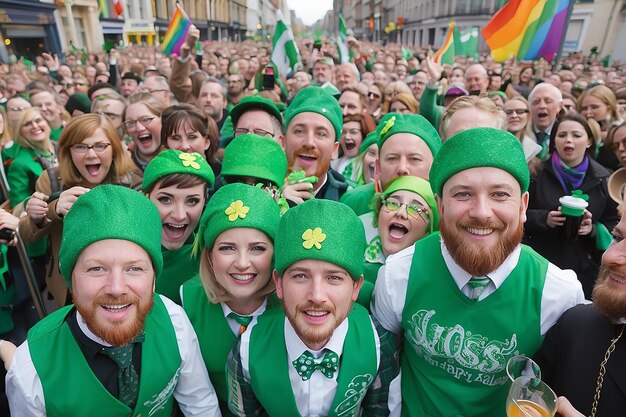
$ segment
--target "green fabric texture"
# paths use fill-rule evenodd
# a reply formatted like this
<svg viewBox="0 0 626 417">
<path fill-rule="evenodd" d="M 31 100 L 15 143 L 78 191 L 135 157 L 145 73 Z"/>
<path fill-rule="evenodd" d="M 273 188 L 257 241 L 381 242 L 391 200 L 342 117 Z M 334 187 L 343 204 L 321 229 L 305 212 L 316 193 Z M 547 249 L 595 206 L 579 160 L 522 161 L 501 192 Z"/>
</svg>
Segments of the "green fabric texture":
<svg viewBox="0 0 626 417">
<path fill-rule="evenodd" d="M 269 99 L 256 95 L 248 96 L 242 98 L 238 104 L 234 107 L 230 113 L 233 126 L 236 127 L 240 116 L 245 112 L 252 109 L 257 110 L 261 110 L 275 117 L 282 122 L 282 117 L 280 112 L 276 105 Z"/>
<path fill-rule="evenodd" d="M 242 176 L 253 177 L 269 181 L 278 186 L 282 186 L 287 172 L 288 163 L 286 155 L 280 145 L 273 139 L 251 133 L 248 133 L 237 137 L 225 148 L 223 157 L 221 175 L 224 176 Z"/>
<path fill-rule="evenodd" d="M 241 183 L 233 183 L 221 187 L 211 198 L 207 204 L 200 222 L 194 250 L 197 255 L 205 246 L 211 249 L 216 238 L 225 231 L 234 228 L 251 228 L 256 229 L 264 233 L 273 241 L 277 231 L 280 220 L 280 209 L 276 203 L 264 189 Z"/>
<path fill-rule="evenodd" d="M 414 114 L 407 114 L 389 113 L 381 119 L 377 129 L 379 137 L 379 149 L 382 149 L 383 145 L 388 138 L 399 133 L 407 133 L 417 136 L 424 141 L 431 151 L 433 157 L 437 155 L 442 144 L 440 136 L 430 123 L 423 116 Z"/>
<path fill-rule="evenodd" d="M 198 274 L 199 268 L 199 258 L 192 255 L 193 247 L 193 235 L 190 243 L 186 243 L 178 249 L 174 250 L 168 250 L 162 247 L 162 253 L 164 265 L 162 273 L 159 278 L 155 283 L 155 292 L 165 296 L 181 306 L 180 291 L 180 287 L 187 281 L 191 279 Z"/>
<path fill-rule="evenodd" d="M 329 120 L 335 131 L 335 141 L 339 141 L 341 137 L 341 133 L 343 125 L 343 119 L 342 112 L 337 100 L 332 95 L 322 88 L 313 86 L 304 88 L 298 92 L 284 114 L 285 122 L 285 126 L 288 126 L 292 119 L 300 113 L 309 112 L 320 114 Z"/>
<path fill-rule="evenodd" d="M 413 192 L 421 196 L 428 203 L 430 214 L 429 216 L 432 223 L 433 231 L 438 230 L 439 218 L 436 201 L 429 182 L 421 178 L 412 176 L 402 176 L 396 178 L 389 183 L 383 193 L 386 198 L 397 191 L 403 190 Z"/>
<path fill-rule="evenodd" d="M 371 182 L 366 184 L 358 186 L 353 189 L 348 191 L 341 197 L 340 202 L 345 204 L 353 210 L 357 216 L 367 213 L 371 211 L 370 206 L 372 200 L 376 192 L 375 183 Z"/>
<path fill-rule="evenodd" d="M 290 266 L 298 261 L 311 259 L 325 261 L 344 268 L 354 280 L 359 279 L 363 272 L 363 255 L 366 245 L 366 239 L 363 224 L 350 208 L 341 203 L 329 200 L 317 199 L 311 199 L 288 210 L 281 220 L 275 242 L 275 268 L 280 276 Z"/>
<path fill-rule="evenodd" d="M 71 287 L 71 276 L 77 259 L 82 251 L 91 244 L 105 239 L 118 239 L 131 241 L 143 248 L 151 258 L 157 281 L 163 269 L 163 260 L 161 252 L 161 233 L 162 225 L 159 213 L 155 205 L 144 195 L 126 187 L 115 185 L 99 185 L 78 198 L 66 215 L 63 222 L 63 233 L 59 256 L 59 268 L 69 287 Z"/>
<path fill-rule="evenodd" d="M 150 161 L 145 170 L 142 183 L 142 191 L 147 192 L 157 182 L 162 178 L 172 174 L 185 174 L 197 176 L 207 182 L 210 188 L 215 184 L 215 176 L 210 166 L 203 156 L 197 153 L 186 153 L 178 150 L 168 149 L 160 153 Z"/>
<path fill-rule="evenodd" d="M 443 187 L 446 181 L 456 174 L 464 170 L 479 167 L 492 167 L 501 169 L 509 173 L 520 183 L 522 194 L 528 190 L 530 179 L 529 171 L 520 141 L 507 131 L 491 128 L 471 128 L 463 131 L 446 140 L 434 160 L 429 175 L 432 189 L 435 194 L 441 196 Z"/>
<path fill-rule="evenodd" d="M 374 144 L 378 144 L 379 139 L 377 130 L 374 130 L 367 135 L 362 142 L 359 149 L 359 153 L 361 154 L 365 153 L 370 146 Z"/>
</svg>

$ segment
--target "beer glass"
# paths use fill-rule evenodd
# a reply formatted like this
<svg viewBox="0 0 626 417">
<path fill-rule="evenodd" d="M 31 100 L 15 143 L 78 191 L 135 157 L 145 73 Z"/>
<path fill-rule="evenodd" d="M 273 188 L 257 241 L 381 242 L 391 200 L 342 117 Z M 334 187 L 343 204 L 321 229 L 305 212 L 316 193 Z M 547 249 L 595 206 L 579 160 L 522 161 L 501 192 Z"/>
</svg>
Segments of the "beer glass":
<svg viewBox="0 0 626 417">
<path fill-rule="evenodd" d="M 557 397 L 550 387 L 539 379 L 526 376 L 522 376 L 515 379 L 512 384 L 507 397 L 506 410 L 508 417 L 554 417 L 557 410 Z"/>
</svg>

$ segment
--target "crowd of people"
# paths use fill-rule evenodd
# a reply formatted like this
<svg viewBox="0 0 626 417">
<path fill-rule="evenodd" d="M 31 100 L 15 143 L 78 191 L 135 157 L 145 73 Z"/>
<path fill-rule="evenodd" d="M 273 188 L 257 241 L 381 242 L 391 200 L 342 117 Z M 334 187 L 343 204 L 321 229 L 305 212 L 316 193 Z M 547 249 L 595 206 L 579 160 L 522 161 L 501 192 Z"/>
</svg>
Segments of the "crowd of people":
<svg viewBox="0 0 626 417">
<path fill-rule="evenodd" d="M 267 46 L 254 43 L 198 42 L 199 32 L 192 26 L 178 56 L 165 56 L 151 45 L 60 57 L 42 53 L 29 68 L 22 61 L 0 65 L 0 144 L 2 148 L 4 204 L 0 210 L 0 356 L 7 370 L 0 415 L 23 416 L 179 416 L 505 416 L 509 386 L 506 361 L 519 354 L 534 358 L 557 396 L 561 416 L 622 416 L 626 411 L 626 336 L 626 218 L 622 218 L 626 166 L 626 70 L 618 63 L 606 68 L 593 56 L 570 54 L 555 69 L 547 61 L 495 63 L 487 54 L 478 59 L 457 57 L 454 65 L 436 63 L 429 50 L 349 40 L 352 62 L 339 63 L 336 47 L 328 40 L 298 39 L 302 63 L 288 74 L 280 74 Z M 36 316 L 16 244 L 25 243 L 37 286 L 51 311 L 44 319 Z M 578 217 L 563 207 L 565 197 L 585 202 Z"/>
</svg>

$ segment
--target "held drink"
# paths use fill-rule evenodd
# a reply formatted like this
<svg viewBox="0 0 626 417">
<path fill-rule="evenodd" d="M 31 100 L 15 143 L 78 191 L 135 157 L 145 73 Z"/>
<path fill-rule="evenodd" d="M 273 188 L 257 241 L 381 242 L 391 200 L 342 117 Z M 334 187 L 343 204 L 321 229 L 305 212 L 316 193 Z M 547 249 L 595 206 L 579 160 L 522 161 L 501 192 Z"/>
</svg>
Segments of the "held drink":
<svg viewBox="0 0 626 417">
<path fill-rule="evenodd" d="M 552 415 L 544 408 L 538 404 L 528 400 L 517 400 L 517 403 L 509 403 L 507 410 L 507 417 L 552 417 Z"/>
</svg>

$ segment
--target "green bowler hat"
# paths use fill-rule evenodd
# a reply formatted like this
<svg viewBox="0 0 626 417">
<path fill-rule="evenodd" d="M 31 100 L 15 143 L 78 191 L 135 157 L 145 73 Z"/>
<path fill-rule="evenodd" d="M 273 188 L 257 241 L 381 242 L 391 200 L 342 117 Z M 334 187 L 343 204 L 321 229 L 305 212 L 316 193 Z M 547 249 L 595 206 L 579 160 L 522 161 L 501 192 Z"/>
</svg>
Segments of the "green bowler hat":
<svg viewBox="0 0 626 417">
<path fill-rule="evenodd" d="M 277 106 L 270 100 L 258 95 L 249 96 L 243 97 L 240 101 L 232 110 L 230 114 L 234 128 L 236 126 L 241 115 L 248 110 L 261 110 L 277 118 L 282 124 L 282 116 Z"/>
<path fill-rule="evenodd" d="M 377 130 L 379 137 L 379 149 L 381 149 L 386 140 L 393 135 L 400 133 L 409 133 L 417 136 L 425 142 L 431 151 L 433 157 L 437 155 L 442 143 L 441 138 L 430 122 L 421 115 L 411 114 L 388 113 L 381 120 L 378 126 Z"/>
<path fill-rule="evenodd" d="M 234 228 L 251 228 L 256 229 L 264 233 L 273 241 L 280 221 L 280 210 L 278 205 L 266 191 L 261 188 L 241 183 L 234 183 L 223 186 L 211 197 L 206 206 L 199 224 L 199 229 L 193 252 L 198 253 L 205 247 L 212 247 L 217 237 L 225 231 Z"/>
<path fill-rule="evenodd" d="M 349 207 L 341 203 L 329 200 L 317 199 L 311 199 L 288 210 L 282 217 L 275 240 L 275 268 L 280 276 L 287 268 L 297 262 L 308 259 L 325 261 L 344 268 L 354 280 L 359 279 L 363 272 L 363 256 L 366 245 L 365 233 L 362 222 Z"/>
<path fill-rule="evenodd" d="M 521 143 L 517 138 L 507 131 L 491 128 L 481 127 L 461 131 L 444 142 L 432 165 L 429 176 L 433 192 L 441 197 L 444 183 L 456 174 L 464 170 L 480 167 L 492 167 L 501 169 L 512 175 L 519 182 L 522 194 L 528 190 L 530 179 L 528 168 Z"/>
<path fill-rule="evenodd" d="M 341 110 L 337 100 L 329 93 L 321 87 L 312 86 L 301 89 L 296 95 L 284 114 L 285 122 L 285 126 L 288 126 L 292 119 L 297 115 L 304 112 L 310 112 L 320 114 L 329 120 L 335 131 L 335 141 L 339 141 L 341 137 L 341 133 L 343 125 L 343 118 Z"/>
<path fill-rule="evenodd" d="M 144 175 L 142 183 L 142 191 L 147 192 L 157 182 L 162 178 L 172 174 L 185 174 L 197 176 L 207 182 L 210 188 L 214 185 L 215 180 L 215 176 L 211 168 L 205 158 L 198 153 L 188 153 L 172 149 L 168 149 L 163 151 L 153 158 L 147 166 Z"/>
<path fill-rule="evenodd" d="M 249 133 L 234 138 L 224 151 L 221 174 L 223 176 L 242 176 L 253 177 L 269 181 L 278 186 L 282 186 L 287 172 L 288 162 L 285 154 L 281 146 L 274 140 L 270 138 Z"/>
<path fill-rule="evenodd" d="M 163 261 L 161 251 L 161 236 L 162 222 L 157 208 L 143 193 L 118 185 L 99 185 L 77 199 L 64 218 L 62 240 L 59 255 L 59 268 L 69 287 L 71 287 L 71 277 L 77 259 L 83 250 L 91 244 L 102 240 L 111 239 L 127 240 L 135 243 L 144 249 L 151 258 L 155 273 L 155 279 L 162 273 Z"/>
</svg>

